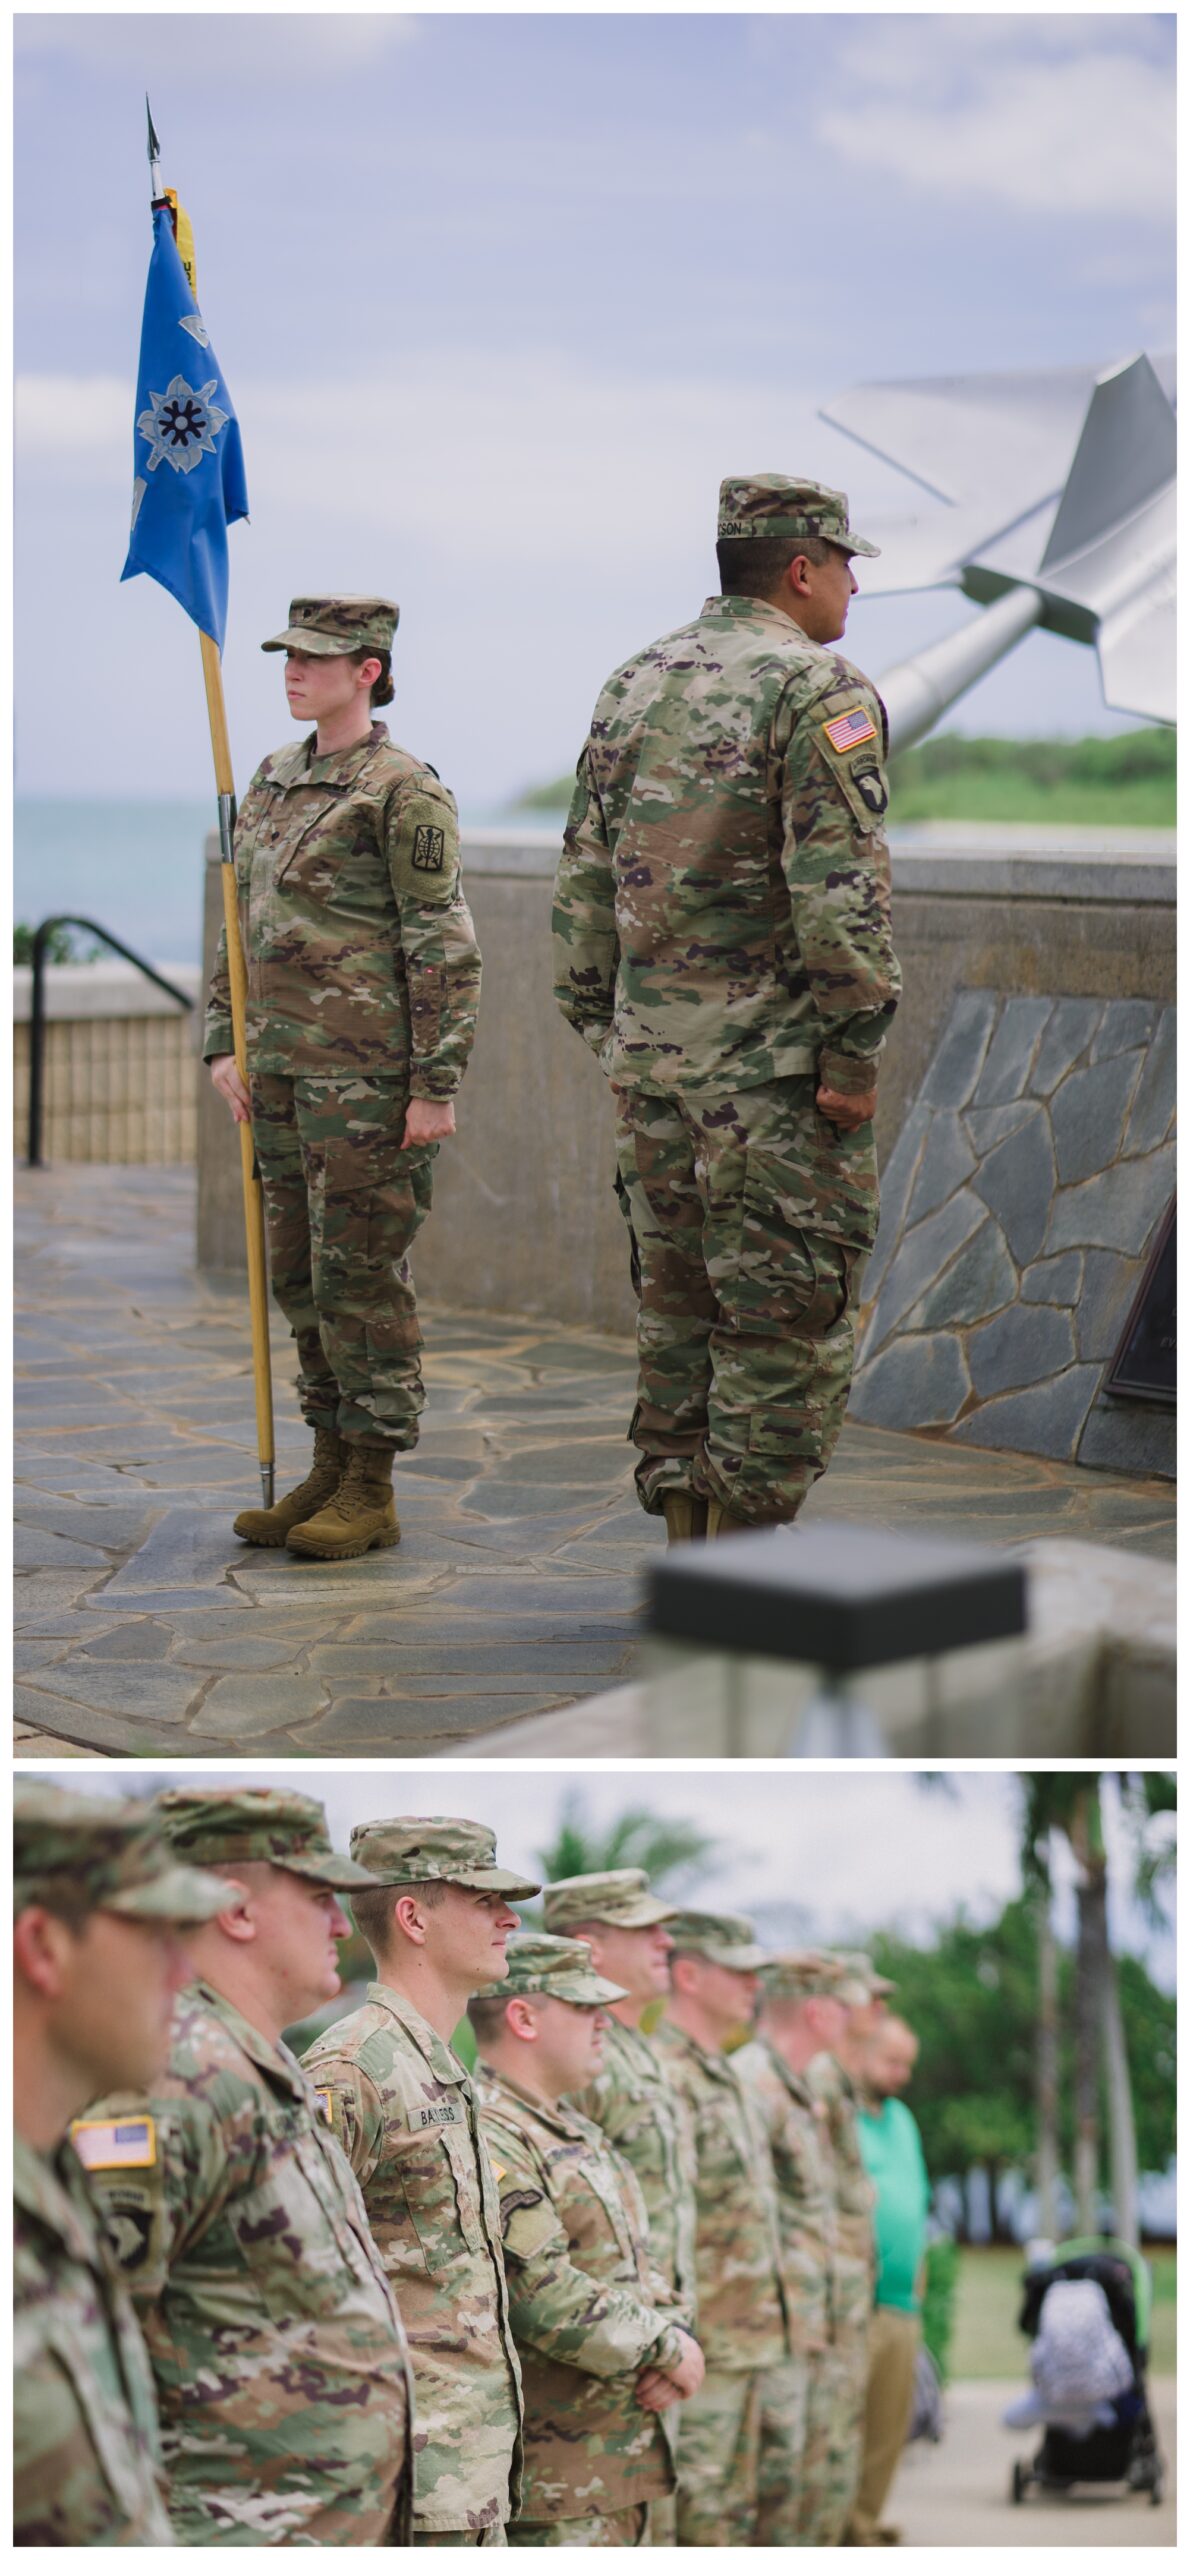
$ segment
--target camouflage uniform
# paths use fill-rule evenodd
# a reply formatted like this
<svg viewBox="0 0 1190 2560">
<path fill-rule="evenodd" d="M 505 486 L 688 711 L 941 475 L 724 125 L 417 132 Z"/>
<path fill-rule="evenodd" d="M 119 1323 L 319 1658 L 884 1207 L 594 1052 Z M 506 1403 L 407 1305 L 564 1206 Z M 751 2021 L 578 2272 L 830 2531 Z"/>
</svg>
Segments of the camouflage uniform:
<svg viewBox="0 0 1190 2560">
<path fill-rule="evenodd" d="M 519 2478 L 520 2370 L 509 2321 L 498 2195 L 479 2120 L 479 2097 L 461 2061 L 405 1997 L 376 1981 L 362 2007 L 324 2032 L 306 2054 L 305 2063 L 364 2191 L 373 2235 L 403 2312 L 415 2382 L 414 2499 L 415 2540 L 502 2541 Z M 470 1822 L 381 1821 L 355 1829 L 350 1847 L 381 1882 L 409 1886 L 437 1877 L 524 1900 L 539 1889 L 530 1881 L 496 1868 L 492 1832 Z"/>
<path fill-rule="evenodd" d="M 825 2358 L 822 2396 L 828 2415 L 828 2437 L 825 2453 L 824 2509 L 839 2540 L 849 2516 L 859 2477 L 875 2274 L 872 2187 L 863 2166 L 856 2121 L 855 2086 L 835 2056 L 823 2052 L 809 2066 L 805 2080 L 823 2113 L 821 2120 L 832 2168 L 835 2204 L 834 2301 L 834 2336 Z"/>
<path fill-rule="evenodd" d="M 879 1193 L 871 1122 L 846 1132 L 815 1109 L 817 1087 L 867 1095 L 900 988 L 889 929 L 889 859 L 883 831 L 887 722 L 877 692 L 848 660 L 814 642 L 775 604 L 719 595 L 689 624 L 624 664 L 605 684 L 579 764 L 555 895 L 556 997 L 611 1079 L 616 1101 L 619 1185 L 639 1272 L 639 1396 L 630 1435 L 642 1453 L 636 1481 L 644 1508 L 657 1512 L 670 1492 L 713 1501 L 746 1522 L 790 1519 L 831 1456 L 849 1393 L 859 1270 L 874 1241 Z M 872 550 L 851 533 L 839 493 L 766 477 L 722 484 L 719 537 L 824 535 L 849 552 Z"/>
<path fill-rule="evenodd" d="M 525 2397 L 525 2472 L 523 2509 L 508 2538 L 516 2544 L 640 2544 L 648 2538 L 647 2508 L 673 2487 L 673 2465 L 664 2423 L 634 2400 L 635 2382 L 645 2368 L 670 2369 L 682 2360 L 688 2334 L 649 2257 L 647 2210 L 628 2165 L 566 2098 L 548 2104 L 482 2064 L 479 2073 L 487 2135 L 498 2178 L 513 2329 L 521 2351 Z M 532 1933 L 510 1943 L 507 1993 L 538 1991 L 578 2005 L 604 2005 L 620 1993 L 594 1973 L 582 1943 Z"/>
<path fill-rule="evenodd" d="M 608 2018 L 601 2074 L 575 2095 L 574 2101 L 629 2163 L 641 2187 L 648 2213 L 651 2253 L 669 2290 L 691 2316 L 696 2307 L 694 2187 L 696 2168 L 693 2128 L 686 2108 L 667 2075 L 653 2034 L 623 2023 L 613 2015 Z M 546 1888 L 543 1898 L 543 1921 L 553 1933 L 568 1935 L 587 1918 L 620 1927 L 643 1927 L 672 1917 L 673 1908 L 651 1893 L 644 1870 L 622 1869 L 575 1877 Z"/>
<path fill-rule="evenodd" d="M 400 2316 L 372 2239 L 360 2191 L 305 2074 L 284 2045 L 273 2043 L 206 1983 L 198 1982 L 179 2000 L 169 2067 L 135 2115 L 127 2098 L 110 2099 L 76 2128 L 76 2141 L 113 2246 L 140 2309 L 157 2385 L 173 2527 L 179 2541 L 203 2545 L 248 2541 L 313 2545 L 390 2545 L 407 2541 L 413 2386 Z M 213 1794 L 178 1789 L 158 1800 L 176 1849 L 198 1866 L 261 1858 L 342 1887 L 373 1881 L 367 1870 L 332 1852 L 318 1805 L 283 1790 Z M 115 2116 L 136 2132 L 115 2168 L 108 2131 Z"/>
<path fill-rule="evenodd" d="M 247 1035 L 254 1141 L 265 1194 L 272 1287 L 298 1343 L 300 1407 L 309 1425 L 400 1450 L 415 1446 L 424 1395 L 420 1371 L 421 1339 L 406 1256 L 430 1205 L 435 1144 L 400 1150 L 409 1098 L 449 1099 L 460 1085 L 476 1028 L 481 962 L 461 885 L 455 800 L 431 768 L 391 743 L 385 723 L 374 721 L 366 742 L 320 758 L 313 737 L 264 758 L 237 817 L 235 847 L 241 928 L 248 978 Z M 295 599 L 288 631 L 263 646 L 330 653 L 390 644 L 397 610 L 377 599 Z M 233 1050 L 225 935 L 221 936 L 206 1020 L 203 1055 L 209 1059 Z"/>
<path fill-rule="evenodd" d="M 138 2323 L 93 2209 L 88 2183 L 68 2140 L 45 2156 L 14 2134 L 13 2542 L 42 2548 L 171 2544 L 153 2376 Z M 175 1864 L 146 1805 L 76 1794 L 49 1782 L 17 1779 L 14 1789 L 14 1903 L 19 1912 L 67 1880 L 84 1891 L 88 1908 L 146 1921 L 195 1923 L 227 1903 L 227 1891 Z"/>
<path fill-rule="evenodd" d="M 793 2345 L 807 2375 L 804 2435 L 798 2450 L 799 2500 L 794 2542 L 805 2547 L 830 2547 L 840 2542 L 847 2520 L 851 2495 L 833 2448 L 841 2433 L 835 2418 L 836 2372 L 850 2342 L 839 2296 L 847 2291 L 845 2267 L 839 2251 L 835 2165 L 827 2134 L 827 2105 L 762 2032 L 733 2057 L 733 2067 L 754 2098 L 765 2123 L 774 2163 L 784 2271 L 791 2309 Z M 846 1996 L 838 1959 L 807 1952 L 765 1966 L 765 1989 L 780 1996 L 805 1999 L 820 1991 L 837 1998 Z"/>
<path fill-rule="evenodd" d="M 704 2387 L 681 2413 L 678 2440 L 678 2540 L 686 2545 L 784 2545 L 792 2541 L 798 2494 L 793 2455 L 804 2425 L 806 2370 L 794 2359 L 791 2315 L 782 2268 L 774 2175 L 765 2130 L 753 2100 L 725 2055 L 706 2051 L 667 2018 L 656 2032 L 665 2068 L 693 2117 L 697 2162 L 696 2265 L 700 2339 L 708 2365 Z M 747 1922 L 722 1915 L 680 1914 L 671 1923 L 678 1954 L 688 1948 L 734 1970 L 754 1971 L 765 1961 Z"/>
</svg>

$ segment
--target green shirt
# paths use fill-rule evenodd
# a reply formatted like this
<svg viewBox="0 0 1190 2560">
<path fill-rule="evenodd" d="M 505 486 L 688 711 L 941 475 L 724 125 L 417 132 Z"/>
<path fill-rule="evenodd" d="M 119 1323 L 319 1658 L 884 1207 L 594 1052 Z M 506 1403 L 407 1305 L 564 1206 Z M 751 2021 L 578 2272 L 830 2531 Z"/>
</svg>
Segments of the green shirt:
<svg viewBox="0 0 1190 2560">
<path fill-rule="evenodd" d="M 875 2303 L 910 2315 L 920 2307 L 915 2285 L 924 2248 L 929 2186 L 919 2132 L 913 2115 L 901 2101 L 891 2097 L 872 2112 L 862 2103 L 856 2116 L 864 2165 L 876 2191 L 874 2216 L 877 2264 Z"/>
</svg>

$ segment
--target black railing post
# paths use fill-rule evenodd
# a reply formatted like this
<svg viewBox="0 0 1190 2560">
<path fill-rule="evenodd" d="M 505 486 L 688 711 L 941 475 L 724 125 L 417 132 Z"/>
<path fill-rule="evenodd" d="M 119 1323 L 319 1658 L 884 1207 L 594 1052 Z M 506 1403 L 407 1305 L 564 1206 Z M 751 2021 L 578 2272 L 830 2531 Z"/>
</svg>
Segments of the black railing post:
<svg viewBox="0 0 1190 2560">
<path fill-rule="evenodd" d="M 51 936 L 60 926 L 73 926 L 95 935 L 185 1010 L 194 1010 L 193 999 L 183 990 L 169 981 L 121 940 L 91 919 L 72 915 L 57 915 L 44 919 L 33 935 L 30 1031 L 30 1059 L 27 1164 L 30 1169 L 43 1168 L 42 1142 L 44 1114 L 45 982 L 46 954 Z"/>
</svg>

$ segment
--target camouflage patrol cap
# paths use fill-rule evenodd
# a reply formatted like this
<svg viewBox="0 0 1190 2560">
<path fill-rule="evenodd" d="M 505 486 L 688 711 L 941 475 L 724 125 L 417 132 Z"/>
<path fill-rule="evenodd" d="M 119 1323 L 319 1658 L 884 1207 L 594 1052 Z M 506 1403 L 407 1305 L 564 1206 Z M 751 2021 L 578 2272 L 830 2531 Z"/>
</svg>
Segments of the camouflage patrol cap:
<svg viewBox="0 0 1190 2560">
<path fill-rule="evenodd" d="M 778 2000 L 799 2001 L 817 1997 L 833 1998 L 848 2006 L 863 2005 L 855 1977 L 846 1961 L 837 1955 L 822 1950 L 797 1950 L 768 1956 L 761 1971 L 764 1996 Z"/>
<path fill-rule="evenodd" d="M 297 597 L 290 602 L 288 628 L 260 645 L 264 652 L 296 649 L 315 656 L 347 655 L 360 648 L 390 651 L 399 617 L 399 606 L 385 598 L 351 595 L 332 597 Z"/>
<path fill-rule="evenodd" d="M 413 1817 L 378 1821 L 355 1827 L 351 1835 L 351 1851 L 366 1857 L 372 1870 L 370 1882 L 411 1886 L 434 1881 L 452 1882 L 481 1891 L 495 1892 L 510 1900 L 528 1900 L 540 1892 L 540 1884 L 497 1866 L 495 1833 L 485 1825 L 447 1817 Z"/>
<path fill-rule="evenodd" d="M 699 1955 L 731 1971 L 758 1972 L 766 1961 L 765 1951 L 755 1942 L 752 1926 L 747 1919 L 734 1915 L 682 1910 L 674 1913 L 667 1924 L 674 1943 L 674 1957 L 686 1954 Z"/>
<path fill-rule="evenodd" d="M 236 1902 L 235 1888 L 217 1879 L 195 1875 L 175 1858 L 152 1801 L 85 1794 L 47 1781 L 17 1778 L 14 1785 L 14 1909 L 21 1911 L 62 1885 L 69 1885 L 84 1907 L 129 1918 L 195 1925 Z"/>
<path fill-rule="evenodd" d="M 215 1790 L 178 1787 L 164 1791 L 156 1800 L 161 1821 L 176 1856 L 196 1867 L 260 1861 L 341 1890 L 366 1887 L 378 1880 L 364 1867 L 332 1847 L 322 1804 L 301 1793 L 279 1789 Z"/>
<path fill-rule="evenodd" d="M 626 1929 L 636 1929 L 671 1920 L 675 1908 L 652 1893 L 646 1871 L 635 1867 L 574 1876 L 546 1887 L 543 1899 L 543 1912 L 547 1930 L 565 1933 L 590 1921 Z"/>
<path fill-rule="evenodd" d="M 760 474 L 747 478 L 725 479 L 720 486 L 717 536 L 719 540 L 765 537 L 826 539 L 854 556 L 879 557 L 879 547 L 854 533 L 849 524 L 846 494 L 810 480 L 793 480 L 777 474 Z"/>
<path fill-rule="evenodd" d="M 843 1951 L 838 1956 L 844 1979 L 849 1987 L 841 1996 L 851 1998 L 852 2004 L 862 2006 L 877 1998 L 890 1994 L 896 1990 L 896 1983 L 876 1972 L 869 1957 L 863 1952 Z"/>
<path fill-rule="evenodd" d="M 479 1997 L 505 1999 L 532 1993 L 543 1994 L 578 2007 L 605 2007 L 627 1996 L 623 1988 L 596 1973 L 585 1942 L 543 1932 L 525 1931 L 510 1940 L 507 1947 L 508 1971 L 505 1979 L 488 1987 Z"/>
</svg>

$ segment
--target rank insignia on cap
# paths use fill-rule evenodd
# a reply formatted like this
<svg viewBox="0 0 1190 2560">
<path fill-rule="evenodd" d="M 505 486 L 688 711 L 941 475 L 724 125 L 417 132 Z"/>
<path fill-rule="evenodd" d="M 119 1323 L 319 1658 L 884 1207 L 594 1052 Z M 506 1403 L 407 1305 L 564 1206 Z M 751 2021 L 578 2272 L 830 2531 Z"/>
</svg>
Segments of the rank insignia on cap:
<svg viewBox="0 0 1190 2560">
<path fill-rule="evenodd" d="M 154 2167 L 157 2157 L 155 2122 L 150 2115 L 107 2120 L 76 2120 L 71 2127 L 71 2138 L 80 2161 L 88 2171 Z"/>
<path fill-rule="evenodd" d="M 840 715 L 824 725 L 824 734 L 836 753 L 840 755 L 877 736 L 877 730 L 868 712 L 861 708 Z"/>
</svg>

